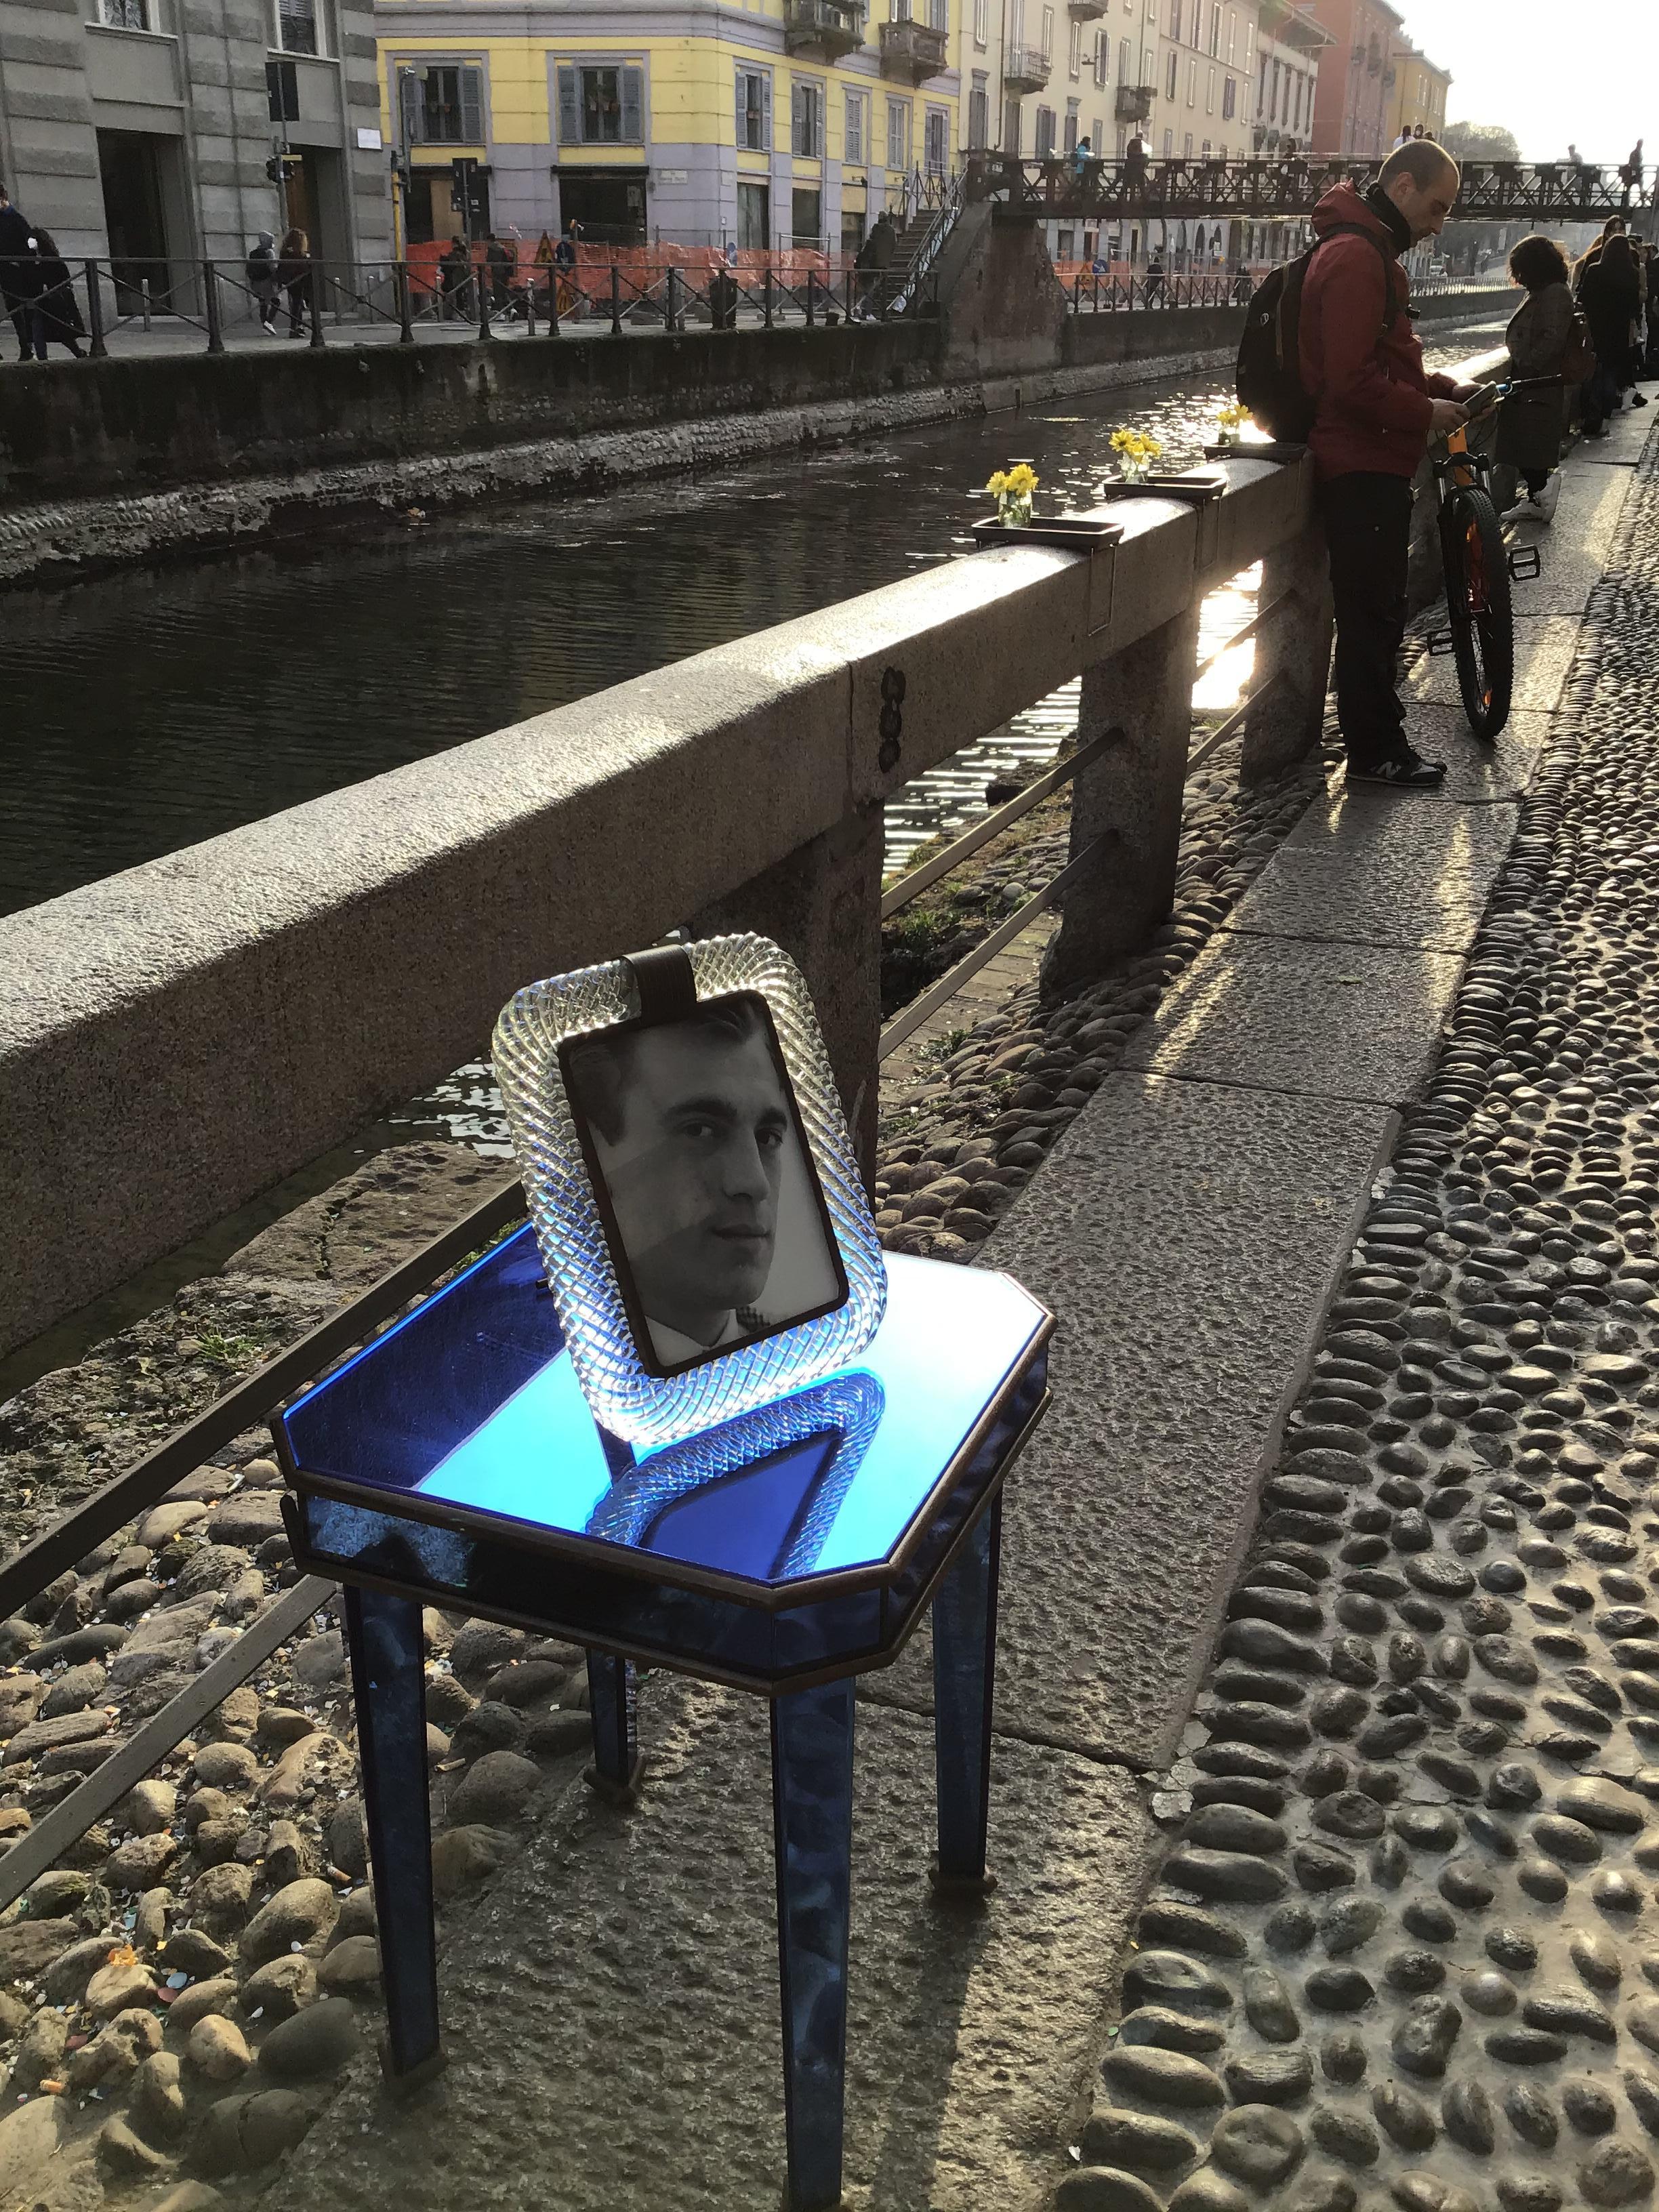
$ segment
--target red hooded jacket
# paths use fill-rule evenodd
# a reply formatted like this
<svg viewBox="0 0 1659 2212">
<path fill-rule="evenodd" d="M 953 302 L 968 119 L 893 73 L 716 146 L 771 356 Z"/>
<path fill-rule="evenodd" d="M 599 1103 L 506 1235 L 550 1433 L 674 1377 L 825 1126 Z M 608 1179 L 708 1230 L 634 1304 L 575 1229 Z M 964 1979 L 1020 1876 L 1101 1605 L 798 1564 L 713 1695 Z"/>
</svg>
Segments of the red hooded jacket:
<svg viewBox="0 0 1659 2212">
<path fill-rule="evenodd" d="M 1301 381 L 1317 405 L 1310 442 L 1322 478 L 1363 471 L 1411 477 L 1425 456 L 1431 418 L 1431 396 L 1453 396 L 1459 388 L 1453 379 L 1425 373 L 1421 346 L 1407 312 L 1410 287 L 1394 233 L 1351 184 L 1342 183 L 1324 192 L 1312 213 L 1312 227 L 1320 239 L 1339 226 L 1357 225 L 1370 236 L 1339 236 L 1315 252 L 1302 295 L 1299 343 Z M 1385 280 L 1393 298 L 1384 335 Z M 1386 280 L 1384 264 L 1373 237 L 1389 256 Z"/>
</svg>

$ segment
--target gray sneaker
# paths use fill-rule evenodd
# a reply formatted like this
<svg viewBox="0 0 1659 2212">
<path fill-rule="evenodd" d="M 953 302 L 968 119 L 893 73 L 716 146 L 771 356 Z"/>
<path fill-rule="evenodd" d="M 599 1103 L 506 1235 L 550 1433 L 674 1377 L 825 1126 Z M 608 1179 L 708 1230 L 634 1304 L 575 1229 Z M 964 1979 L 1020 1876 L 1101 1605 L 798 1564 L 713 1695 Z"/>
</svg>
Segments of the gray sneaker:
<svg viewBox="0 0 1659 2212">
<path fill-rule="evenodd" d="M 1376 783 L 1402 789 L 1419 790 L 1436 789 L 1443 783 L 1446 772 L 1445 764 L 1422 759 L 1410 746 L 1403 746 L 1397 751 L 1371 763 L 1348 763 L 1346 779 L 1350 782 Z"/>
</svg>

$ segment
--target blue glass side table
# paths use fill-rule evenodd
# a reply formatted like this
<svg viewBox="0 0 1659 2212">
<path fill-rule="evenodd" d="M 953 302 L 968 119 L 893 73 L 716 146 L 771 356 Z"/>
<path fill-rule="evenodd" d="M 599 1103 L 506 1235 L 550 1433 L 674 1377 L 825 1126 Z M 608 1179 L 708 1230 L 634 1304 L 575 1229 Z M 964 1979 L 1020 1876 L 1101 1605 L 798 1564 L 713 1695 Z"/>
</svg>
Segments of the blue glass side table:
<svg viewBox="0 0 1659 2212">
<path fill-rule="evenodd" d="M 823 2212 L 841 2200 L 855 1675 L 892 1661 L 929 1604 L 933 1621 L 939 1885 L 945 1892 L 984 1893 L 1001 1480 L 1046 1407 L 1049 1315 L 1007 1276 L 914 1258 L 890 1255 L 887 1316 L 857 1364 L 719 1427 L 641 1456 L 596 1426 L 579 1391 L 528 1228 L 503 1242 L 281 1414 L 275 1432 L 289 1483 L 284 1510 L 300 1567 L 343 1583 L 388 2016 L 387 2073 L 409 2086 L 441 2066 L 432 1898 L 421 1608 L 426 1603 L 501 1621 L 587 1649 L 595 1784 L 624 1796 L 638 1780 L 633 1662 L 664 1665 L 769 1698 L 790 2212 Z"/>
</svg>

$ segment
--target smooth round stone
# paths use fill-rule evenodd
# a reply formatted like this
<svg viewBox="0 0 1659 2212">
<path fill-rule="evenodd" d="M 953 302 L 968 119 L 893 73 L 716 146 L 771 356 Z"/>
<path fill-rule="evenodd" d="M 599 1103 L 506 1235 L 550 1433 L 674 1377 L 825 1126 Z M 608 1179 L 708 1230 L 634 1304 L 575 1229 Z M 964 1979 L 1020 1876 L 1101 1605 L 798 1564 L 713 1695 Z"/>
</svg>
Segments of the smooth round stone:
<svg viewBox="0 0 1659 2212">
<path fill-rule="evenodd" d="M 1137 1926 L 1137 1939 L 1143 1947 L 1171 1949 L 1232 1960 L 1245 1955 L 1249 1947 L 1245 1936 L 1212 1913 L 1170 1899 L 1155 1897 L 1143 1908 Z"/>
<path fill-rule="evenodd" d="M 1260 1966 L 1246 1967 L 1242 1982 L 1247 2016 L 1252 2027 L 1267 2041 L 1281 2044 L 1293 2042 L 1300 2033 L 1300 2021 L 1283 1982 L 1271 1970 Z"/>
<path fill-rule="evenodd" d="M 1123 1973 L 1124 1996 L 1131 2004 L 1158 2003 L 1219 2012 L 1231 2011 L 1233 2001 L 1229 1987 L 1197 1962 L 1175 1951 L 1143 1951 L 1133 1954 Z"/>
<path fill-rule="evenodd" d="M 1491 2155 L 1496 2145 L 1495 2118 L 1490 2097 L 1479 2081 L 1465 2081 L 1449 2085 L 1442 2096 L 1441 2119 L 1448 2135 L 1462 2148 L 1479 2156 Z"/>
<path fill-rule="evenodd" d="M 1570 1783 L 1557 1794 L 1556 1812 L 1595 1830 L 1620 1834 L 1635 1834 L 1645 1825 L 1648 1815 L 1644 1803 L 1628 1790 L 1602 1778 L 1583 1778 Z"/>
<path fill-rule="evenodd" d="M 1522 1810 L 1539 1802 L 1542 1792 L 1535 1774 L 1528 1765 L 1515 1760 L 1500 1765 L 1491 1776 L 1486 1793 L 1486 1803 L 1495 1808 L 1504 1810 Z"/>
<path fill-rule="evenodd" d="M 1559 2185 L 1547 2176 L 1536 2173 L 1500 2176 L 1496 2184 L 1496 2192 L 1504 2212 L 1558 2212 L 1563 2202 L 1563 2193 Z"/>
<path fill-rule="evenodd" d="M 1558 1903 L 1565 1898 L 1568 1889 L 1567 1879 L 1561 1869 L 1546 1858 L 1524 1854 L 1516 1867 L 1516 1879 L 1522 1892 L 1541 1903 Z"/>
<path fill-rule="evenodd" d="M 1540 1851 L 1565 1865 L 1582 1866 L 1595 1863 L 1601 1855 L 1602 1845 L 1595 1832 L 1577 1820 L 1554 1814 L 1544 1814 L 1533 1822 L 1529 1838 Z"/>
<path fill-rule="evenodd" d="M 1122 2017 L 1116 2039 L 1120 2046 L 1152 2045 L 1197 2057 L 1220 2048 L 1225 2040 L 1224 2030 L 1212 2022 L 1194 2019 L 1164 2007 L 1152 2005 L 1140 2007 Z"/>
<path fill-rule="evenodd" d="M 1375 1997 L 1375 1987 L 1366 1976 L 1353 1967 L 1330 1966 L 1316 1969 L 1304 1984 L 1304 1993 L 1309 2004 L 1323 2012 L 1347 2013 L 1359 2011 Z"/>
<path fill-rule="evenodd" d="M 1116 2047 L 1105 2057 L 1103 2070 L 1115 2086 L 1153 2104 L 1196 2110 L 1221 2105 L 1224 2098 L 1222 2085 L 1214 2073 L 1197 2058 L 1153 2046 Z"/>
<path fill-rule="evenodd" d="M 1410 2152 L 1424 2152 L 1433 2146 L 1438 2131 L 1434 2115 L 1423 2101 L 1399 2084 L 1392 2081 L 1380 2085 L 1372 2094 L 1372 2110 L 1382 2129 L 1400 2148 Z"/>
<path fill-rule="evenodd" d="M 1413 1850 L 1443 1852 L 1452 1848 L 1458 1839 L 1458 1826 L 1455 1816 L 1445 1808 L 1404 1806 L 1395 1808 L 1390 1814 L 1390 1826 L 1400 1839 Z"/>
<path fill-rule="evenodd" d="M 1623 1916 L 1638 1914 L 1642 1911 L 1644 1899 L 1641 1890 L 1624 1873 L 1612 1869 L 1603 1869 L 1595 1876 L 1591 1887 L 1591 1900 L 1601 1912 Z"/>
<path fill-rule="evenodd" d="M 1463 2002 L 1474 2012 L 1488 2016 L 1504 2016 L 1514 2011 L 1519 2001 L 1518 1992 L 1506 1977 L 1494 1971 L 1484 1970 L 1466 1978 L 1460 1985 L 1459 1993 Z"/>
<path fill-rule="evenodd" d="M 1321 2051 L 1321 2069 L 1326 2078 L 1338 2086 L 1353 2086 L 1364 2077 L 1367 2065 L 1367 2053 L 1362 2039 L 1352 2029 L 1338 2029 L 1327 2038 Z"/>
<path fill-rule="evenodd" d="M 1328 1957 L 1340 1958 L 1360 1948 L 1379 1929 L 1386 1917 L 1384 1909 L 1376 1899 L 1360 1897 L 1344 1899 L 1326 1913 L 1319 1929 Z"/>
<path fill-rule="evenodd" d="M 1604 1990 L 1616 1989 L 1622 1978 L 1622 1966 L 1617 1949 L 1606 1936 L 1582 1933 L 1575 1937 L 1569 1949 L 1571 1961 L 1583 1979 L 1591 1987 Z"/>
<path fill-rule="evenodd" d="M 1384 1976 L 1390 1986 L 1407 1994 L 1419 1995 L 1437 1990 L 1444 1981 L 1446 1971 L 1444 1962 L 1431 1953 L 1413 1948 L 1394 1952 L 1385 1963 Z"/>
<path fill-rule="evenodd" d="M 1540 2065 L 1554 2063 L 1566 2057 L 1570 2047 L 1566 2038 L 1546 2031 L 1521 2027 L 1498 2030 L 1487 2037 L 1486 2048 L 1491 2057 L 1503 2063 L 1519 2065 Z"/>
<path fill-rule="evenodd" d="M 1222 2069 L 1229 2094 L 1235 2105 L 1268 2104 L 1278 2106 L 1297 2104 L 1307 2096 L 1313 2082 L 1312 2055 L 1303 2046 L 1293 2050 L 1250 2052 L 1228 2062 Z"/>
<path fill-rule="evenodd" d="M 1316 1929 L 1312 1910 L 1297 1900 L 1280 1905 L 1265 1922 L 1262 1936 L 1269 1949 L 1280 1955 L 1296 1956 L 1307 1949 L 1312 1942 Z"/>
<path fill-rule="evenodd" d="M 1292 1863 L 1297 1881 L 1304 1891 L 1317 1894 L 1354 1884 L 1358 1871 L 1353 1857 L 1333 1846 L 1309 1844 L 1297 1846 L 1292 1854 Z"/>
<path fill-rule="evenodd" d="M 1449 1862 L 1441 1871 L 1437 1885 L 1443 1898 L 1455 1907 L 1465 1910 L 1481 1910 L 1492 1903 L 1497 1893 L 1494 1882 L 1478 1864 L 1467 1859 Z"/>
<path fill-rule="evenodd" d="M 1310 2115 L 1309 2130 L 1316 2146 L 1328 2155 L 1348 2166 L 1363 2168 L 1374 2165 L 1381 2154 L 1381 2140 L 1376 2129 L 1363 2115 L 1333 2106 L 1320 2106 Z"/>
<path fill-rule="evenodd" d="M 1595 2207 L 1620 2207 L 1649 2199 L 1654 2188 L 1654 2170 L 1650 2160 L 1634 2143 L 1613 2140 L 1601 2145 L 1578 2169 L 1578 2190 L 1587 2203 Z"/>
<path fill-rule="evenodd" d="M 1273 2186 L 1292 2171 L 1303 2156 L 1304 2143 L 1300 2128 L 1288 2115 L 1271 2106 L 1243 2106 L 1230 2110 L 1216 2125 L 1209 2146 L 1212 2162 L 1248 2186 L 1259 2190 Z"/>
<path fill-rule="evenodd" d="M 1570 2126 L 1579 2134 L 1591 2138 L 1609 2135 L 1617 2124 L 1618 2112 L 1613 2098 L 1597 2084 L 1585 2080 L 1566 2083 L 1562 2091 L 1562 2110 Z"/>
<path fill-rule="evenodd" d="M 1237 2187 L 1212 2168 L 1206 2166 L 1183 2180 L 1169 2199 L 1168 2212 L 1249 2212 L 1249 2200 Z M 1065 2182 L 1055 2197 L 1056 2212 L 1066 2212 L 1063 2203 Z"/>
<path fill-rule="evenodd" d="M 1504 2098 L 1504 2111 L 1510 2125 L 1529 2145 L 1545 2150 L 1553 2148 L 1558 2141 L 1559 2127 L 1556 2114 L 1547 2095 L 1532 2083 L 1516 2082 L 1509 2087 Z"/>
<path fill-rule="evenodd" d="M 1222 1802 L 1200 1808 L 1188 1821 L 1182 1836 L 1187 1844 L 1224 1852 L 1271 1854 L 1285 1848 L 1285 1834 L 1279 1821 L 1239 1804 Z"/>
<path fill-rule="evenodd" d="M 1447 1906 L 1433 1898 L 1423 1898 L 1413 1900 L 1407 1905 L 1402 1915 L 1402 1923 L 1407 1932 L 1427 1942 L 1443 1943 L 1451 1942 L 1456 1936 L 1459 1924 L 1455 1916 Z"/>
<path fill-rule="evenodd" d="M 1200 2148 L 1188 2131 L 1170 2121 L 1110 2106 L 1097 2108 L 1085 2125 L 1079 2142 L 1085 2163 L 1096 2166 L 1122 2166 L 1160 2172 L 1182 2169 L 1194 2162 Z"/>
<path fill-rule="evenodd" d="M 1484 1940 L 1484 1949 L 1495 1964 L 1511 1972 L 1528 1972 L 1535 1967 L 1539 1960 L 1536 1943 L 1523 1932 L 1507 1924 L 1488 1931 Z"/>
<path fill-rule="evenodd" d="M 1085 2167 L 1067 2176 L 1060 2185 L 1054 2199 L 1055 2212 L 1159 2212 L 1159 2197 L 1145 2181 L 1118 2168 Z"/>
</svg>

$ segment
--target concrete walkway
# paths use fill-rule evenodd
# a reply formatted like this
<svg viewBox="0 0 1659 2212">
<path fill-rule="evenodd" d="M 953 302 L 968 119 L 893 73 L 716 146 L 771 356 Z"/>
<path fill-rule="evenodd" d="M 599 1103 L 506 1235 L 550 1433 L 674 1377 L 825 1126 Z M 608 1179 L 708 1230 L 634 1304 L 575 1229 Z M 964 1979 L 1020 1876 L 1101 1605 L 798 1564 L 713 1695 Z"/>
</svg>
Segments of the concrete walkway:
<svg viewBox="0 0 1659 2212">
<path fill-rule="evenodd" d="M 1541 584 L 1518 586 L 1518 712 L 1495 750 L 1467 737 L 1436 659 L 1413 672 L 1411 734 L 1453 764 L 1439 797 L 1336 790 L 1308 814 L 1063 1138 L 988 1249 L 1060 1315 L 1053 1412 L 1010 1489 L 1006 1524 L 992 1846 L 1002 1887 L 982 1916 L 941 1915 L 928 1900 L 932 1778 L 926 1642 L 865 1687 L 856 1833 L 847 2203 L 871 2212 L 1035 2212 L 1055 2191 L 1082 2212 L 1158 2206 L 1200 2148 L 1224 2091 L 1210 2069 L 1166 2048 L 1123 2054 L 1075 2172 L 1134 1914 L 1160 1850 L 1154 1816 L 1189 1808 L 1198 1768 L 1166 1769 L 1205 1735 L 1188 1718 L 1290 1407 L 1308 1374 L 1331 1298 L 1407 1107 L 1423 1095 L 1540 757 L 1562 734 L 1562 691 L 1632 482 L 1646 416 L 1572 461 Z M 556 2206 L 558 2212 L 773 2212 L 782 2164 L 764 1711 L 752 1699 L 657 1678 L 642 1700 L 650 1780 L 631 1814 L 576 1792 L 447 1933 L 443 1996 L 451 2069 L 435 2089 L 398 2108 L 362 2074 L 310 2134 L 264 2201 L 273 2209 Z M 1211 2048 L 1236 2000 L 1207 1955 L 1259 1944 L 1200 1907 L 1245 1876 L 1238 1838 L 1231 1872 L 1197 1848 L 1139 1937 L 1143 1953 L 1184 1927 L 1198 1955 L 1146 1973 L 1181 2052 Z M 1241 2075 L 1203 2182 L 1176 2192 L 1181 2212 L 1275 2203 L 1306 2142 L 1282 2106 L 1309 2091 L 1260 2063 Z M 1307 1741 L 1304 1680 L 1255 1674 L 1261 1739 Z M 1356 2191 L 1336 2166 L 1300 2205 L 1352 2212 Z M 1309 1565 L 1258 1574 L 1291 1615 Z M 1253 2063 L 1279 2033 L 1247 1984 Z M 1275 1828 L 1242 1782 L 1232 1788 L 1233 1825 Z M 1273 1756 L 1253 1743 L 1206 1771 L 1248 1777 Z M 1458 2212 L 1485 2198 L 1395 2191 L 1401 2205 Z M 1279 1867 L 1251 1856 L 1251 1899 L 1283 1891 Z M 1502 2199 L 1525 2212 L 1560 2203 L 1547 2193 Z M 1401 1684 L 1417 1669 L 1403 1645 L 1390 1651 Z"/>
</svg>

